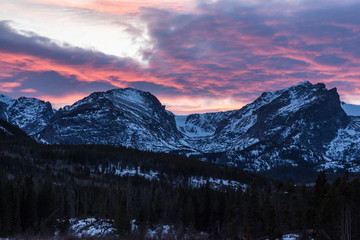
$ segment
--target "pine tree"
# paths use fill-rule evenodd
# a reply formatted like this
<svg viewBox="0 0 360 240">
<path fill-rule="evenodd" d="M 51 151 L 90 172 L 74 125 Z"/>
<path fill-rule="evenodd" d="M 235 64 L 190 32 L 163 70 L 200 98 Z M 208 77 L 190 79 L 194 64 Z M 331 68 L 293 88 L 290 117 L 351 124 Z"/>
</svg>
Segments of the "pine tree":
<svg viewBox="0 0 360 240">
<path fill-rule="evenodd" d="M 51 233 L 54 232 L 57 213 L 59 209 L 55 207 L 55 195 L 51 181 L 49 178 L 46 178 L 40 189 L 38 196 L 37 207 L 37 211 L 39 220 L 39 224 L 41 233 L 46 235 Z"/>
<path fill-rule="evenodd" d="M 328 184 L 325 171 L 323 171 L 318 174 L 315 185 L 314 190 L 313 206 L 314 220 L 314 228 L 316 232 L 323 231 L 324 231 L 324 220 L 326 220 L 323 216 L 324 208 L 324 204 L 325 198 L 327 195 L 329 191 L 329 184 Z"/>
<path fill-rule="evenodd" d="M 131 226 L 130 222 L 131 220 L 127 213 L 126 206 L 125 204 L 122 204 L 118 207 L 114 221 L 114 226 L 117 230 L 120 235 L 125 235 L 129 233 L 130 231 Z"/>
<path fill-rule="evenodd" d="M 22 194 L 20 202 L 20 206 L 21 226 L 23 232 L 34 232 L 35 223 L 37 222 L 36 198 L 36 195 L 34 187 L 34 183 L 32 177 L 25 177 L 25 180 L 23 184 Z"/>
<path fill-rule="evenodd" d="M 11 215 L 9 199 L 10 195 L 8 183 L 8 180 L 1 176 L 0 177 L 0 236 L 7 236 L 10 234 L 11 228 Z"/>
<path fill-rule="evenodd" d="M 183 225 L 190 229 L 194 227 L 195 221 L 195 211 L 193 201 L 191 197 L 192 196 L 187 196 L 186 200 L 184 214 L 184 218 L 183 216 L 184 221 Z"/>
</svg>

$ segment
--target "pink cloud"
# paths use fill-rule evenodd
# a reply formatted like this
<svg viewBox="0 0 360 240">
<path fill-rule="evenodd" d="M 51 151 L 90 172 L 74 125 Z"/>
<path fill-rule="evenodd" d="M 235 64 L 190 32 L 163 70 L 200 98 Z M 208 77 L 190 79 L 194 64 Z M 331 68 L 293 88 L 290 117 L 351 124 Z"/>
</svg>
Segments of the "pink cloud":
<svg viewBox="0 0 360 240">
<path fill-rule="evenodd" d="M 123 10 L 119 2 L 105 1 L 101 3 L 93 1 L 85 1 L 84 5 L 72 5 L 74 1 L 64 1 L 72 7 L 81 7 L 101 11 L 116 11 L 120 14 L 137 13 L 147 27 L 153 48 L 144 50 L 143 57 L 148 61 L 148 65 L 139 64 L 133 59 L 116 57 L 93 51 L 66 46 L 58 46 L 49 39 L 38 36 L 20 36 L 3 24 L 0 40 L 0 78 L 9 83 L 13 82 L 20 85 L 4 88 L 21 92 L 33 90 L 33 96 L 42 96 L 54 101 L 59 105 L 71 102 L 100 86 L 90 84 L 99 83 L 103 88 L 132 86 L 153 92 L 172 110 L 178 113 L 200 112 L 239 108 L 248 102 L 252 101 L 264 91 L 276 90 L 309 79 L 312 83 L 323 82 L 330 87 L 337 87 L 341 95 L 349 102 L 356 98 L 357 91 L 360 87 L 360 59 L 360 33 L 359 4 L 347 5 L 329 4 L 323 8 L 317 7 L 311 8 L 300 4 L 298 8 L 285 11 L 289 4 L 281 4 L 274 8 L 266 8 L 257 3 L 252 5 L 234 1 L 203 3 L 192 11 L 183 11 L 173 7 L 159 7 L 160 2 L 145 3 L 141 1 L 131 2 L 123 2 Z M 35 87 L 21 85 L 28 83 L 31 74 L 54 71 L 63 84 L 58 80 L 57 84 L 64 89 L 58 96 L 52 97 Z M 77 91 L 68 92 L 66 84 L 79 87 Z M 47 3 L 59 4 L 58 0 Z M 169 2 L 163 6 L 174 6 Z"/>
<path fill-rule="evenodd" d="M 17 87 L 20 87 L 21 85 L 21 83 L 17 82 L 0 82 L 0 91 L 7 93 L 9 93 L 13 92 L 13 89 Z"/>
<path fill-rule="evenodd" d="M 30 88 L 26 88 L 28 89 L 21 89 L 20 92 L 29 93 L 36 93 L 37 91 L 37 90 Z"/>
</svg>

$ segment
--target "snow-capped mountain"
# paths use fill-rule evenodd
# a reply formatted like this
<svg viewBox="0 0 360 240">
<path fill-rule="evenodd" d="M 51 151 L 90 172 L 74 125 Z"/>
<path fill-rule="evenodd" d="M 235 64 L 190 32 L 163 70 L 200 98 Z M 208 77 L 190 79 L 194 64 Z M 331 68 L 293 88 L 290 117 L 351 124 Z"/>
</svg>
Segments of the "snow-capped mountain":
<svg viewBox="0 0 360 240">
<path fill-rule="evenodd" d="M 56 112 L 52 107 L 50 103 L 35 98 L 31 98 L 21 97 L 17 99 L 13 99 L 4 95 L 0 94 L 0 118 L 1 118 L 20 128 L 28 134 L 28 135 L 33 136 L 38 133 L 46 127 L 50 120 Z"/>
<path fill-rule="evenodd" d="M 258 99 L 239 110 L 220 113 L 216 113 L 216 121 L 211 121 L 208 116 L 196 115 L 196 119 L 205 119 L 194 123 L 192 115 L 188 116 L 182 129 L 194 129 L 209 126 L 214 130 L 212 135 L 189 140 L 199 150 L 204 153 L 224 153 L 217 156 L 213 161 L 222 163 L 226 163 L 242 167 L 249 170 L 260 171 L 268 170 L 274 167 L 286 165 L 291 166 L 297 166 L 304 161 L 319 163 L 325 161 L 324 154 L 341 129 L 345 129 L 349 124 L 351 120 L 340 106 L 340 101 L 336 89 L 327 90 L 324 84 L 313 85 L 309 82 L 303 82 L 279 91 L 263 93 Z"/>
<path fill-rule="evenodd" d="M 46 128 L 40 132 L 40 138 L 49 143 L 80 144 L 84 143 L 91 144 L 100 144 L 121 145 L 136 148 L 143 150 L 164 151 L 170 151 L 178 148 L 183 145 L 182 140 L 182 136 L 177 129 L 173 114 L 165 109 L 158 99 L 149 93 L 133 89 L 128 88 L 124 89 L 116 89 L 105 92 L 96 92 L 70 106 L 67 106 L 57 111 Z"/>
<path fill-rule="evenodd" d="M 119 145 L 146 150 L 184 154 L 219 163 L 223 163 L 254 171 L 266 171 L 281 167 L 306 167 L 316 170 L 327 169 L 334 170 L 344 168 L 360 172 L 360 118 L 354 114 L 356 107 L 341 103 L 336 88 L 328 90 L 322 83 L 313 85 L 309 82 L 302 82 L 288 88 L 272 92 L 266 92 L 253 102 L 238 110 L 182 116 L 175 116 L 170 112 L 150 93 L 128 88 L 124 89 L 115 89 L 105 92 L 96 92 L 70 106 L 63 107 L 55 113 L 50 104 L 34 99 L 20 98 L 16 100 L 4 96 L 0 97 L 0 117 L 18 126 L 41 141 L 52 143 L 77 144 L 102 144 Z"/>
</svg>

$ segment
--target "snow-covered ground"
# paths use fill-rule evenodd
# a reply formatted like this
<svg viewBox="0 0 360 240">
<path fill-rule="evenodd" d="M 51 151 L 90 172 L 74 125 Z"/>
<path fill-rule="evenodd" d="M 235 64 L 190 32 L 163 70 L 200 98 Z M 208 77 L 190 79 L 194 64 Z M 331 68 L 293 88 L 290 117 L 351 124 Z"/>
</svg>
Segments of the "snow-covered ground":
<svg viewBox="0 0 360 240">
<path fill-rule="evenodd" d="M 83 238 L 97 236 L 99 237 L 104 236 L 111 234 L 111 235 L 115 233 L 115 230 L 112 226 L 112 220 L 104 219 L 86 218 L 88 219 L 70 219 L 70 225 L 71 223 L 70 231 L 76 234 L 74 235 L 81 238 Z"/>
<path fill-rule="evenodd" d="M 176 232 L 174 226 L 168 225 L 164 225 L 160 226 L 155 227 L 157 228 L 152 229 L 148 229 L 146 233 L 146 237 L 152 239 L 166 239 L 166 237 L 175 236 Z"/>
<path fill-rule="evenodd" d="M 210 177 L 211 178 L 203 178 L 202 176 L 200 177 L 191 177 L 188 182 L 190 186 L 192 186 L 194 188 L 199 188 L 208 184 L 212 189 L 219 190 L 222 188 L 230 188 L 236 190 L 238 190 L 240 187 L 242 190 L 246 190 L 247 186 L 246 184 L 243 184 L 239 182 L 225 179 L 218 179 Z"/>
<path fill-rule="evenodd" d="M 112 236 L 116 236 L 116 231 L 112 225 L 113 221 L 108 219 L 99 219 L 91 218 L 81 219 L 71 218 L 70 221 L 70 225 L 69 234 L 76 237 L 80 238 L 103 237 Z M 171 239 L 176 236 L 176 228 L 172 225 L 168 225 L 157 225 L 147 229 L 145 232 L 145 239 Z M 285 234 L 282 238 L 277 240 L 296 240 L 301 236 L 298 234 Z M 138 226 L 136 220 L 131 220 L 131 231 L 136 233 Z M 198 233 L 198 235 L 206 238 L 207 234 L 205 233 Z M 184 239 L 193 239 L 185 234 Z"/>
<path fill-rule="evenodd" d="M 69 220 L 70 226 L 67 236 L 72 236 L 76 238 L 84 239 L 91 238 L 97 238 L 102 239 L 113 238 L 117 236 L 116 231 L 112 225 L 114 220 L 104 219 L 87 218 L 83 219 L 77 218 L 73 218 Z M 147 228 L 145 232 L 145 239 L 176 239 L 177 232 L 175 226 L 169 225 L 163 224 L 165 225 L 156 225 L 150 228 Z M 184 239 L 208 239 L 208 234 L 203 232 L 198 232 L 196 233 L 185 233 L 183 236 Z M 285 234 L 282 238 L 277 240 L 296 240 L 301 236 L 298 234 Z M 138 226 L 135 220 L 131 220 L 131 232 L 135 234 L 138 229 Z M 62 239 L 58 232 L 56 231 L 54 239 Z M 0 238 L 0 240 L 10 240 L 14 238 Z"/>
<path fill-rule="evenodd" d="M 286 234 L 280 239 L 276 239 L 279 240 L 296 240 L 301 236 L 298 234 Z M 313 240 L 313 238 L 310 239 Z"/>
<path fill-rule="evenodd" d="M 188 185 L 194 188 L 199 188 L 208 184 L 213 189 L 217 190 L 221 190 L 224 188 L 230 188 L 234 190 L 242 189 L 243 191 L 247 189 L 247 185 L 233 180 L 215 178 L 209 177 L 211 178 L 206 178 L 202 176 L 191 176 L 188 180 Z M 109 169 L 102 169 L 103 168 L 99 167 L 99 172 L 109 173 L 113 172 L 115 176 L 116 175 L 123 177 L 129 176 L 132 177 L 137 176 L 142 177 L 150 181 L 159 181 L 159 172 L 151 170 L 147 172 L 141 171 L 140 167 L 136 168 L 122 168 L 118 166 L 116 167 L 113 166 Z"/>
<path fill-rule="evenodd" d="M 104 239 L 109 236 L 116 236 L 116 231 L 113 227 L 113 220 L 107 219 L 86 218 L 84 219 L 77 218 L 73 218 L 69 220 L 70 225 L 67 236 L 72 236 L 83 239 L 94 237 L 100 238 L 104 238 Z M 56 240 L 59 236 L 59 232 L 55 232 L 55 238 Z"/>
<path fill-rule="evenodd" d="M 131 169 L 127 168 L 121 169 L 116 169 L 114 174 L 120 176 L 139 176 L 151 181 L 152 180 L 159 180 L 158 176 L 159 174 L 159 172 L 150 170 L 149 172 L 145 173 L 146 172 L 141 172 L 140 167 L 136 168 L 138 169 Z"/>
</svg>

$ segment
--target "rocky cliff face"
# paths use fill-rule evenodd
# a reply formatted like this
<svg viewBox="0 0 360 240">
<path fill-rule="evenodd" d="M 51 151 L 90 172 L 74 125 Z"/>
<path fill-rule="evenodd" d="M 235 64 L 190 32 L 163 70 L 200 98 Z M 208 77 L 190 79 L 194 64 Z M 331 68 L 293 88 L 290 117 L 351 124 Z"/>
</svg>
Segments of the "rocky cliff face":
<svg viewBox="0 0 360 240">
<path fill-rule="evenodd" d="M 292 144 L 301 145 L 316 150 L 324 150 L 324 145 L 327 145 L 336 135 L 338 130 L 346 127 L 349 123 L 350 119 L 341 107 L 339 98 L 336 89 L 327 90 L 323 84 L 319 84 L 313 85 L 309 82 L 305 82 L 279 92 L 279 96 L 275 98 L 270 102 L 262 106 L 254 112 L 257 117 L 256 123 L 250 127 L 248 133 L 251 137 L 256 138 L 260 141 L 268 140 L 276 142 L 278 144 Z"/>
<path fill-rule="evenodd" d="M 17 99 L 13 99 L 3 95 L 0 95 L 0 118 L 5 120 L 14 125 L 19 127 L 29 135 L 34 136 L 46 127 L 56 111 L 52 107 L 50 103 L 35 98 L 31 98 L 21 97 Z"/>
<path fill-rule="evenodd" d="M 313 85 L 309 82 L 303 82 L 288 88 L 273 92 L 266 92 L 253 102 L 238 110 L 220 113 L 212 113 L 217 116 L 215 122 L 205 115 L 190 115 L 184 122 L 182 129 L 186 135 L 186 130 L 202 128 L 209 125 L 213 134 L 203 137 L 192 138 L 188 139 L 203 153 L 224 152 L 218 158 L 212 159 L 216 162 L 226 163 L 254 171 L 263 171 L 282 165 L 296 166 L 305 162 L 321 163 L 326 161 L 326 151 L 342 129 L 347 128 L 352 120 L 347 115 L 341 107 L 339 96 L 336 89 L 327 90 L 324 84 Z M 195 117 L 198 121 L 194 122 Z"/>
</svg>

